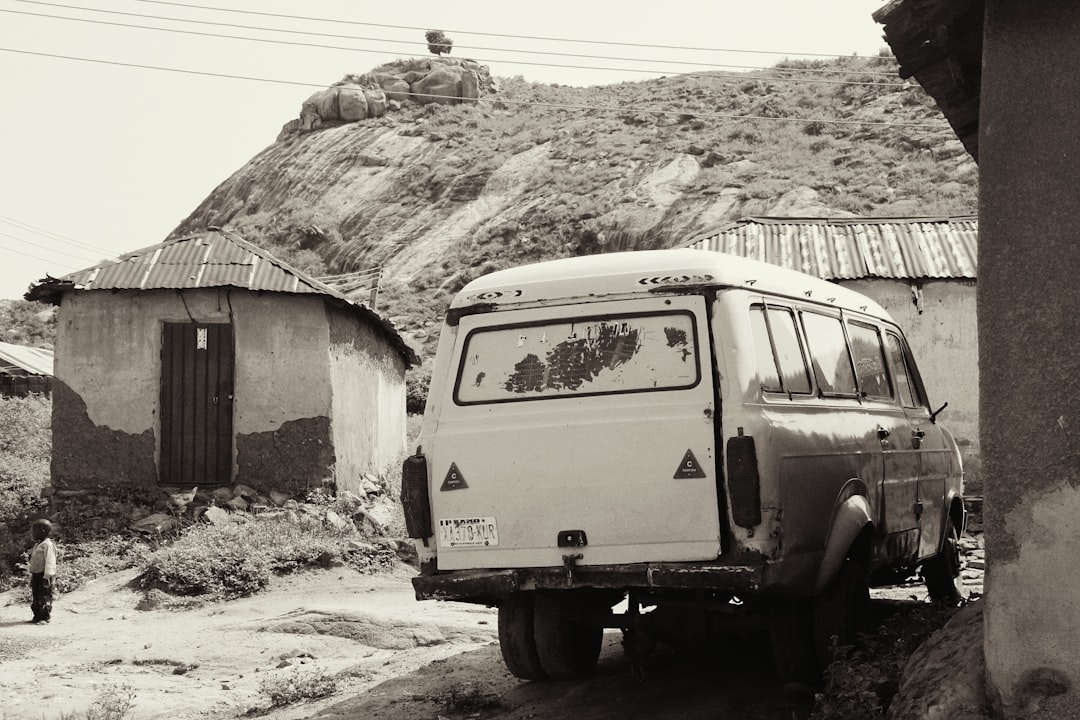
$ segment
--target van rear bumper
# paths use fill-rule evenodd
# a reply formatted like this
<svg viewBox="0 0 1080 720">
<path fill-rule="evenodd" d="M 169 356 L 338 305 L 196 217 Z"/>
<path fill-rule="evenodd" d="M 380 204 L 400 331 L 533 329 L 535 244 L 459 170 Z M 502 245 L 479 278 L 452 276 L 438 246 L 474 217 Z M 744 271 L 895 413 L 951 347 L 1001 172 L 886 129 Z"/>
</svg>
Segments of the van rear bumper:
<svg viewBox="0 0 1080 720">
<path fill-rule="evenodd" d="M 628 565 L 527 568 L 496 570 L 460 570 L 414 576 L 412 582 L 417 600 L 435 599 L 473 602 L 497 605 L 512 592 L 542 590 L 601 589 L 623 590 L 634 589 L 695 589 L 718 590 L 750 594 L 762 589 L 766 565 L 720 564 L 714 563 L 649 563 Z"/>
</svg>

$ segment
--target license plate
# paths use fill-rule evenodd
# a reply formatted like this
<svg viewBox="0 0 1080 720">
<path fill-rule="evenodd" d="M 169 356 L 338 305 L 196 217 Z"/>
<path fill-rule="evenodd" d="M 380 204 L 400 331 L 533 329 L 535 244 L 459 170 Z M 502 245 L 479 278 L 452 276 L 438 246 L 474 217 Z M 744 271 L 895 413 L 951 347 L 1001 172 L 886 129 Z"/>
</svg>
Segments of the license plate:
<svg viewBox="0 0 1080 720">
<path fill-rule="evenodd" d="M 438 520 L 440 535 L 440 545 L 444 547 L 486 547 L 498 545 L 498 534 L 496 518 L 492 517 L 480 518 L 456 518 L 442 519 Z"/>
</svg>

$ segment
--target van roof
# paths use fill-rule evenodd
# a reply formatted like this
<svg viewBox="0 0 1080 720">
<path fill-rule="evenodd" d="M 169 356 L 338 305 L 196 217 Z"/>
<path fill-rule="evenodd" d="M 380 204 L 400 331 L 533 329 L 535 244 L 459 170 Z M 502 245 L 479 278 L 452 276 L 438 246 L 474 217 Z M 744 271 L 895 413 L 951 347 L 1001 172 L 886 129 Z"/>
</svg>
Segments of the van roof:
<svg viewBox="0 0 1080 720">
<path fill-rule="evenodd" d="M 691 288 L 743 288 L 851 310 L 890 320 L 890 316 L 878 303 L 859 293 L 816 277 L 764 262 L 724 253 L 691 249 L 670 249 L 611 253 L 601 255 L 567 258 L 526 265 L 495 272 L 476 279 L 465 286 L 450 304 L 451 311 L 476 306 L 521 306 L 549 301 L 596 300 L 646 293 L 683 292 Z"/>
</svg>

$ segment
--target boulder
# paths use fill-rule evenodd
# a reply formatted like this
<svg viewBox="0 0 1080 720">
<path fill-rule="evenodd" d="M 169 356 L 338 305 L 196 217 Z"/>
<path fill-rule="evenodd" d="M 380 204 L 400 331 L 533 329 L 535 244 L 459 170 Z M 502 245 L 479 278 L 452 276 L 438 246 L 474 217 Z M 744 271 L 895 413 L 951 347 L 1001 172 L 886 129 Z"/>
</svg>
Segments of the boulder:
<svg viewBox="0 0 1080 720">
<path fill-rule="evenodd" d="M 239 484 L 233 488 L 233 497 L 242 497 L 250 501 L 259 495 L 259 492 L 247 485 Z"/>
<path fill-rule="evenodd" d="M 286 493 L 278 491 L 270 491 L 269 498 L 274 505 L 278 507 L 284 506 L 286 502 L 290 500 L 290 495 Z"/>
<path fill-rule="evenodd" d="M 335 530 L 342 532 L 346 532 L 356 529 L 349 519 L 343 517 L 333 510 L 327 510 L 325 520 L 328 525 Z"/>
<path fill-rule="evenodd" d="M 455 104 L 460 102 L 462 90 L 461 74 L 448 68 L 438 68 L 417 81 L 411 84 L 411 91 L 415 94 L 413 98 L 416 102 L 423 104 L 437 103 L 444 104 Z"/>
<path fill-rule="evenodd" d="M 986 669 L 983 651 L 983 602 L 973 602 L 958 611 L 943 627 L 928 638 L 909 658 L 904 667 L 899 690 L 890 704 L 887 715 L 888 720 L 984 720 L 989 716 L 985 680 Z"/>
<path fill-rule="evenodd" d="M 368 117 L 374 118 L 381 117 L 386 114 L 386 96 L 383 91 L 366 89 L 362 92 L 365 94 L 368 111 Z"/>
<path fill-rule="evenodd" d="M 239 512 L 243 512 L 247 511 L 249 504 L 243 497 L 237 496 L 223 503 L 223 505 L 231 510 Z"/>
<path fill-rule="evenodd" d="M 218 525 L 232 521 L 227 511 L 220 507 L 213 506 L 206 508 L 202 516 L 202 517 L 212 524 Z"/>
<path fill-rule="evenodd" d="M 132 524 L 131 527 L 134 531 L 145 534 L 160 534 L 174 529 L 178 526 L 175 517 L 164 513 L 154 513 Z"/>
<path fill-rule="evenodd" d="M 346 85 L 338 88 L 338 111 L 340 120 L 346 122 L 353 122 L 366 119 L 369 115 L 368 91 L 356 85 Z"/>
<path fill-rule="evenodd" d="M 226 487 L 217 487 L 211 493 L 211 498 L 218 503 L 223 503 L 231 500 L 234 495 L 234 491 L 230 488 Z"/>
<path fill-rule="evenodd" d="M 387 99 L 401 101 L 406 99 L 410 91 L 409 82 L 397 76 L 385 73 L 375 73 L 374 77 L 377 83 L 384 93 Z"/>
<path fill-rule="evenodd" d="M 334 121 L 340 119 L 339 104 L 339 88 L 333 87 L 316 93 L 308 99 L 308 102 L 313 102 L 317 113 L 323 121 Z"/>
<path fill-rule="evenodd" d="M 467 99 L 478 99 L 480 95 L 479 79 L 475 72 L 466 69 L 461 75 L 461 97 Z"/>
</svg>

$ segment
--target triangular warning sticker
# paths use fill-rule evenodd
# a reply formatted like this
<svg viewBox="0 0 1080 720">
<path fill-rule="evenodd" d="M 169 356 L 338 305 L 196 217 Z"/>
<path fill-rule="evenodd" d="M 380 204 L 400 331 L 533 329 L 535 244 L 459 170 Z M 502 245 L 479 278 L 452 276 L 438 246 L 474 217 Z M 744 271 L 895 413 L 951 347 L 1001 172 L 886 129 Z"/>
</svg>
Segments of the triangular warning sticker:
<svg viewBox="0 0 1080 720">
<path fill-rule="evenodd" d="M 460 471 L 457 467 L 456 463 L 452 462 L 450 468 L 447 473 L 441 486 L 440 491 L 464 489 L 469 487 Z"/>
<path fill-rule="evenodd" d="M 674 479 L 697 478 L 704 478 L 706 475 L 691 450 L 688 449 L 673 477 Z"/>
</svg>

